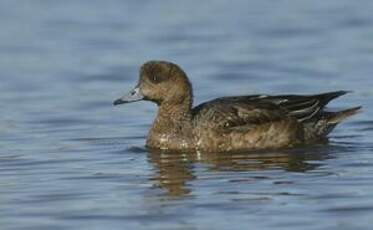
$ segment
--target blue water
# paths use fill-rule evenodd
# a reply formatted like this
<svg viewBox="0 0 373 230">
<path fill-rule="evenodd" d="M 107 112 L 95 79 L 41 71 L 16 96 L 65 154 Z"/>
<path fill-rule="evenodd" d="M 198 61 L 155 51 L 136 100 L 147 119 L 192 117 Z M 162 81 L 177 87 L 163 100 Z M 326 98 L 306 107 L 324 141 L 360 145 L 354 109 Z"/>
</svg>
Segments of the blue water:
<svg viewBox="0 0 373 230">
<path fill-rule="evenodd" d="M 0 229 L 191 229 L 337 229 L 371 229 L 373 216 L 373 0 L 324 0 L 302 1 L 294 0 L 180 1 L 58 0 L 1 0 L 0 8 Z M 220 96 L 260 93 L 314 93 L 342 89 L 355 91 L 330 105 L 337 108 L 363 104 L 365 111 L 341 125 L 332 133 L 329 145 L 290 150 L 242 154 L 161 154 L 147 151 L 144 146 L 145 138 L 156 111 L 155 105 L 143 102 L 116 107 L 111 102 L 136 84 L 140 64 L 151 59 L 163 59 L 178 63 L 188 74 L 193 84 L 196 104 Z"/>
</svg>

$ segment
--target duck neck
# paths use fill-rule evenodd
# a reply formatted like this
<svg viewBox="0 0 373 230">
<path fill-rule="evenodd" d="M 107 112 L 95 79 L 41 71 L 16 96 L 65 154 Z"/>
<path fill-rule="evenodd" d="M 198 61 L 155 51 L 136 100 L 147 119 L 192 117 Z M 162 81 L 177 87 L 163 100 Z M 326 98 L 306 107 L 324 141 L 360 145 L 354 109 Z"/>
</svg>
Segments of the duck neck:
<svg viewBox="0 0 373 230">
<path fill-rule="evenodd" d="M 173 129 L 179 129 L 188 128 L 191 124 L 192 116 L 191 112 L 192 106 L 192 102 L 191 98 L 187 97 L 183 99 L 185 100 L 180 101 L 180 103 L 171 102 L 167 102 L 167 101 L 160 104 L 156 120 L 155 119 L 155 124 L 156 126 L 167 127 L 172 130 Z"/>
<path fill-rule="evenodd" d="M 157 116 L 155 120 L 152 128 L 150 132 L 154 134 L 162 135 L 166 135 L 175 134 L 186 136 L 191 135 L 192 129 L 192 115 L 191 111 L 192 107 L 192 97 L 186 97 L 182 100 L 176 103 L 174 99 L 170 102 L 165 101 L 160 104 L 159 107 Z"/>
</svg>

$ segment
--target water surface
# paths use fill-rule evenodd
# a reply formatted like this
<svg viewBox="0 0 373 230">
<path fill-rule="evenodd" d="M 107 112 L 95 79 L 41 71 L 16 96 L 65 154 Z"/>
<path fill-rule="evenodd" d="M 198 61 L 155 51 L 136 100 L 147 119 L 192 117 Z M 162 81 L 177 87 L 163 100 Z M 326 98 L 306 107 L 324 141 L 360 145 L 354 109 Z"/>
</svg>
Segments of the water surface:
<svg viewBox="0 0 373 230">
<path fill-rule="evenodd" d="M 0 2 L 0 148 L 0 229 L 284 229 L 370 229 L 373 223 L 373 119 L 373 79 L 373 2 L 368 0 L 260 1 L 170 1 L 87 1 L 5 0 Z M 316 93 L 331 90 L 347 89 L 355 92 L 332 103 L 337 108 L 363 104 L 364 112 L 338 127 L 332 134 L 330 144 L 289 150 L 233 154 L 179 154 L 151 152 L 144 147 L 145 138 L 156 111 L 155 105 L 143 102 L 113 108 L 112 101 L 136 84 L 139 65 L 150 59 L 163 59 L 176 62 L 184 68 L 193 83 L 196 104 L 220 96 L 260 93 Z"/>
</svg>

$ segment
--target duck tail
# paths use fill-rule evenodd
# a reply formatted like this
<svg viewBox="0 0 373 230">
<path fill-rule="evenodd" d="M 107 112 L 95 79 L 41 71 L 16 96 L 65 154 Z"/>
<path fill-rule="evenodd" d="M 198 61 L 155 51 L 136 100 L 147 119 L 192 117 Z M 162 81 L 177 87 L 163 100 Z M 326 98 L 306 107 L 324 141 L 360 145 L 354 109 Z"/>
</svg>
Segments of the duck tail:
<svg viewBox="0 0 373 230">
<path fill-rule="evenodd" d="M 321 114 L 321 118 L 315 123 L 311 123 L 305 124 L 305 132 L 306 136 L 305 137 L 308 142 L 313 142 L 318 140 L 325 139 L 328 134 L 341 122 L 347 118 L 361 112 L 361 106 L 357 106 L 357 107 L 350 108 L 343 110 L 335 112 L 324 112 Z"/>
<path fill-rule="evenodd" d="M 326 115 L 327 124 L 331 125 L 335 125 L 339 123 L 349 117 L 361 112 L 362 106 L 358 106 L 356 107 L 355 107 L 347 109 L 341 111 L 333 112 L 328 112 L 324 115 Z"/>
</svg>

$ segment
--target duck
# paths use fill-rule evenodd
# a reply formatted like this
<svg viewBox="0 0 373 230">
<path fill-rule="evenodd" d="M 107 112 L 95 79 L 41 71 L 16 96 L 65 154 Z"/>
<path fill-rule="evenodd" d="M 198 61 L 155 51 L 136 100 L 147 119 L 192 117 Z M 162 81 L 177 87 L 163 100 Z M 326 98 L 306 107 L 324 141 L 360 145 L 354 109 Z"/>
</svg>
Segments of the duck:
<svg viewBox="0 0 373 230">
<path fill-rule="evenodd" d="M 328 134 L 343 120 L 361 111 L 361 106 L 352 107 L 347 109 L 336 111 L 328 111 L 325 107 L 332 100 L 349 92 L 343 90 L 311 95 L 297 95 L 293 94 L 279 95 L 251 95 L 220 97 L 193 107 L 193 92 L 191 82 L 182 68 L 175 63 L 159 60 L 154 60 L 144 63 L 141 67 L 139 73 L 139 79 L 135 87 L 128 93 L 113 102 L 114 106 L 143 100 L 155 103 L 158 107 L 157 115 L 147 136 L 146 147 L 150 149 L 181 151 L 228 152 L 287 148 L 323 142 L 328 139 Z"/>
</svg>

